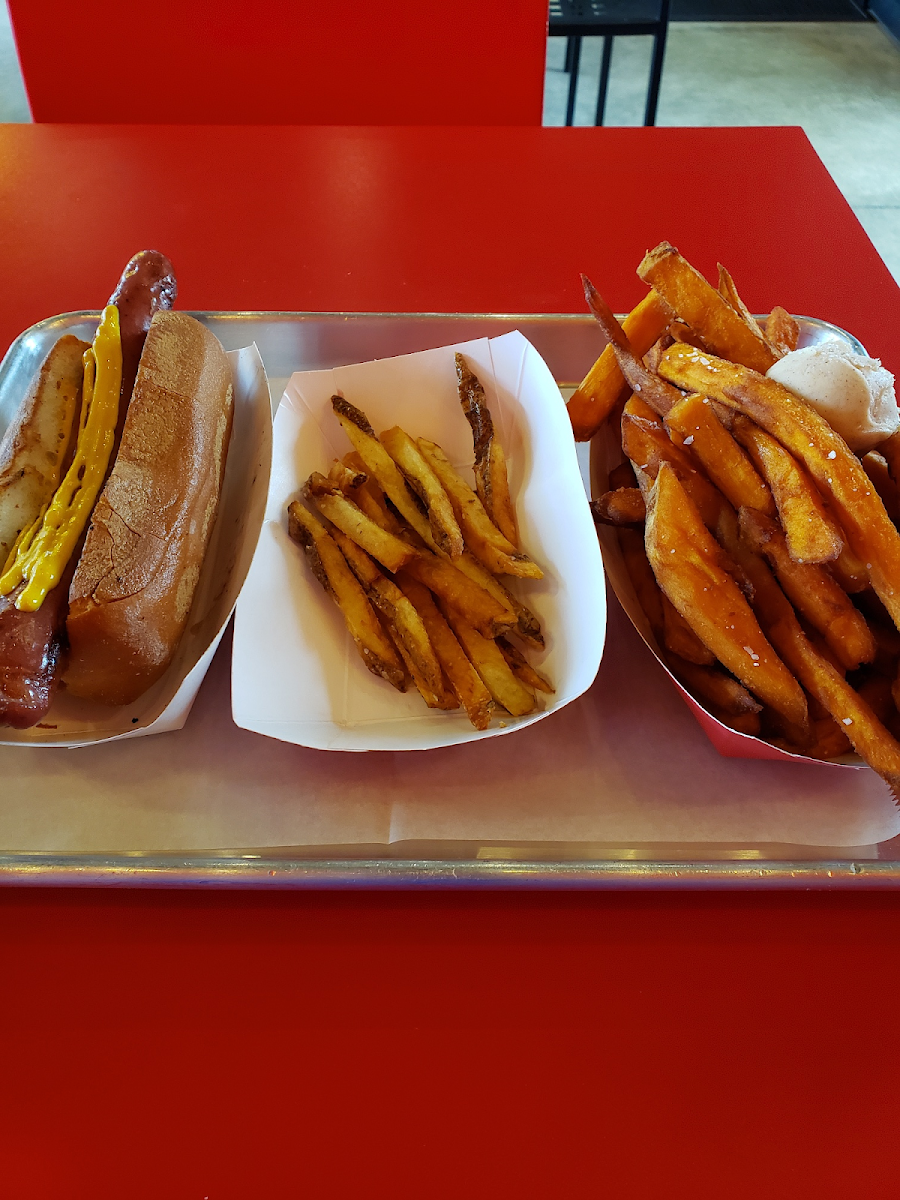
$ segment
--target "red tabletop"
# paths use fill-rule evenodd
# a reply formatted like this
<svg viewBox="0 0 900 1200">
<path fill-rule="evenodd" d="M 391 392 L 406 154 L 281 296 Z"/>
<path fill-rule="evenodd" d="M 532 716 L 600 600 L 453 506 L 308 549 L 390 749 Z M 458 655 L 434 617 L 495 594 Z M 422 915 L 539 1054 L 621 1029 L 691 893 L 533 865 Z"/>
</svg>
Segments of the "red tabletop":
<svg viewBox="0 0 900 1200">
<path fill-rule="evenodd" d="M 10 892 L 0 893 L 4 1086 L 0 1092 L 0 1194 L 28 1197 L 470 1196 L 895 1196 L 900 900 L 879 894 L 263 894 Z M 646 248 L 667 237 L 708 274 L 723 260 L 754 311 L 782 305 L 840 323 L 900 371 L 900 296 L 881 262 L 800 130 L 472 130 L 9 126 L 0 129 L 0 343 L 50 313 L 101 305 L 131 252 L 152 244 L 175 260 L 184 308 L 243 309 L 581 311 L 577 271 L 588 271 L 618 310 L 641 294 L 633 269 Z"/>
</svg>

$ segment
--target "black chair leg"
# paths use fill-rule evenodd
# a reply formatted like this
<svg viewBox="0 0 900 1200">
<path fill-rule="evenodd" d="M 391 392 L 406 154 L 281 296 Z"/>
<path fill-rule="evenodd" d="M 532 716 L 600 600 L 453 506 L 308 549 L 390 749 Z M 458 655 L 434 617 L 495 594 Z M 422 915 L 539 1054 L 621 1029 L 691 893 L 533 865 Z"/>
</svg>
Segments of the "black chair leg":
<svg viewBox="0 0 900 1200">
<path fill-rule="evenodd" d="M 604 41 L 601 64 L 595 122 L 595 126 L 601 126 L 603 123 L 610 71 L 613 35 L 604 35 Z"/>
<path fill-rule="evenodd" d="M 575 44 L 572 54 L 572 63 L 569 84 L 565 124 L 569 127 L 573 125 L 575 102 L 580 60 L 581 42 L 581 36 L 574 36 L 569 40 Z"/>
<path fill-rule="evenodd" d="M 567 73 L 571 72 L 572 68 L 572 61 L 574 50 L 574 44 L 575 38 L 571 36 L 566 38 L 565 61 L 563 70 Z"/>
<path fill-rule="evenodd" d="M 668 0 L 663 0 L 660 15 L 660 27 L 654 38 L 654 46 L 644 123 L 645 126 L 651 126 L 655 124 L 666 43 L 669 8 Z"/>
</svg>

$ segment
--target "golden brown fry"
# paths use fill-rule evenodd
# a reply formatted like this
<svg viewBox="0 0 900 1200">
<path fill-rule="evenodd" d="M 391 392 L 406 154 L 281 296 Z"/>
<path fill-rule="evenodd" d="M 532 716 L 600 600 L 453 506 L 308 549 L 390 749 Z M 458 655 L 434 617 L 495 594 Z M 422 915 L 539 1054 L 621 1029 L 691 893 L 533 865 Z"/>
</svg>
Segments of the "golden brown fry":
<svg viewBox="0 0 900 1200">
<path fill-rule="evenodd" d="M 415 548 L 383 529 L 366 515 L 355 503 L 342 494 L 322 490 L 320 482 L 325 478 L 313 473 L 303 492 L 329 521 L 391 572 L 398 570 L 416 554 Z"/>
<path fill-rule="evenodd" d="M 696 456 L 713 482 L 734 506 L 756 508 L 774 517 L 776 508 L 770 491 L 732 435 L 718 419 L 708 398 L 695 394 L 685 398 L 673 407 L 665 418 L 665 426 L 673 440 L 686 447 Z"/>
<path fill-rule="evenodd" d="M 765 333 L 766 339 L 780 357 L 797 348 L 799 337 L 799 324 L 783 307 L 775 306 L 765 323 Z"/>
<path fill-rule="evenodd" d="M 443 669 L 450 687 L 465 710 L 474 728 L 481 730 L 488 728 L 491 719 L 492 697 L 475 669 L 469 661 L 450 627 L 436 605 L 430 591 L 404 570 L 397 575 L 397 582 L 413 604 L 425 625 L 429 638 Z"/>
<path fill-rule="evenodd" d="M 400 691 L 406 691 L 405 672 L 394 647 L 386 635 L 363 589 L 337 545 L 322 524 L 298 502 L 289 504 L 289 534 L 303 549 L 316 577 L 340 608 L 348 629 L 366 666 L 372 673 L 384 678 Z"/>
<path fill-rule="evenodd" d="M 385 624 L 420 695 L 428 707 L 433 709 L 452 710 L 459 707 L 454 695 L 444 684 L 443 677 L 441 677 L 438 690 L 433 689 L 419 668 L 418 664 L 409 651 L 408 645 L 394 624 L 386 620 Z"/>
<path fill-rule="evenodd" d="M 555 689 L 546 677 L 529 663 L 518 649 L 504 637 L 500 637 L 495 640 L 511 669 L 518 679 L 534 691 L 539 691 L 550 694 L 555 693 Z"/>
<path fill-rule="evenodd" d="M 567 404 L 567 408 L 576 441 L 588 441 L 593 437 L 610 415 L 617 401 L 628 388 L 611 345 L 607 345 Z M 635 354 L 640 357 L 646 354 L 662 335 L 672 318 L 671 310 L 652 289 L 623 321 L 622 326 Z"/>
<path fill-rule="evenodd" d="M 704 644 L 685 619 L 678 611 L 665 594 L 661 591 L 660 596 L 662 604 L 663 622 L 663 641 L 666 649 L 683 660 L 702 666 L 712 666 L 716 661 L 716 657 Z"/>
<path fill-rule="evenodd" d="M 659 414 L 664 415 L 681 397 L 679 391 L 668 384 L 646 366 L 641 356 L 635 351 L 622 327 L 602 297 L 588 278 L 581 275 L 586 300 L 591 311 L 608 340 L 622 374 L 631 389 Z"/>
<path fill-rule="evenodd" d="M 450 500 L 441 483 L 423 456 L 413 439 L 399 427 L 395 426 L 380 435 L 380 440 L 399 467 L 409 484 L 422 500 L 427 510 L 429 523 L 433 539 L 438 548 L 452 558 L 458 558 L 464 550 L 462 533 L 456 520 Z"/>
<path fill-rule="evenodd" d="M 734 422 L 734 437 L 746 448 L 751 459 L 770 486 L 779 517 L 786 534 L 789 552 L 796 561 L 802 563 L 830 563 L 839 557 L 844 545 L 841 530 L 828 514 L 821 496 L 810 478 L 793 456 L 772 436 L 744 416 L 736 416 Z"/>
<path fill-rule="evenodd" d="M 670 464 L 662 463 L 649 497 L 645 535 L 647 555 L 659 586 L 703 642 L 729 671 L 760 699 L 797 726 L 806 727 L 808 720 L 806 702 L 801 689 L 771 646 L 734 579 L 720 567 L 717 546 Z"/>
<path fill-rule="evenodd" d="M 430 589 L 446 607 L 456 612 L 486 637 L 492 638 L 509 630 L 516 622 L 516 616 L 507 605 L 502 604 L 448 561 L 426 551 L 421 551 L 406 564 L 407 573 Z"/>
<path fill-rule="evenodd" d="M 514 508 L 510 495 L 505 453 L 494 431 L 492 418 L 487 405 L 483 387 L 460 353 L 455 356 L 460 401 L 473 433 L 476 492 L 490 518 L 510 542 L 518 549 L 518 535 Z"/>
<path fill-rule="evenodd" d="M 660 370 L 696 390 L 701 390 L 740 410 L 773 435 L 804 464 L 830 505 L 855 554 L 864 562 L 872 584 L 896 624 L 900 625 L 900 537 L 858 460 L 816 410 L 773 381 L 719 359 L 698 360 L 696 351 L 682 346 L 669 348 L 661 362 Z"/>
<path fill-rule="evenodd" d="M 471 625 L 448 605 L 441 602 L 440 608 L 468 657 L 496 702 L 500 704 L 515 717 L 525 715 L 535 709 L 535 699 L 532 691 L 514 675 L 502 652 L 494 641 L 484 637 Z"/>
<path fill-rule="evenodd" d="M 854 554 L 845 540 L 839 557 L 826 565 L 847 594 L 857 594 L 869 588 L 869 576 L 864 563 Z"/>
<path fill-rule="evenodd" d="M 740 296 L 733 279 L 725 267 L 720 263 L 717 264 L 719 276 L 718 289 L 719 293 L 741 318 L 751 333 L 755 336 L 766 342 L 770 350 L 772 350 L 776 358 L 781 357 L 781 353 L 768 340 Z"/>
<path fill-rule="evenodd" d="M 364 480 L 348 492 L 349 496 L 367 516 L 382 528 L 399 537 L 406 536 L 407 529 L 396 516 L 387 503 L 383 493 L 377 483 L 366 475 L 365 467 L 359 455 L 354 450 L 343 457 L 342 464 L 358 477 Z"/>
<path fill-rule="evenodd" d="M 543 579 L 543 572 L 528 556 L 518 551 L 492 522 L 478 497 L 455 471 L 443 451 L 436 443 L 420 438 L 417 445 L 449 496 L 457 520 L 469 549 L 493 574 L 506 574 L 524 578 Z"/>
<path fill-rule="evenodd" d="M 345 495 L 350 495 L 354 490 L 366 482 L 367 477 L 365 473 L 354 470 L 345 463 L 335 459 L 328 471 L 327 480 Z"/>
<path fill-rule="evenodd" d="M 819 631 L 843 668 L 850 671 L 874 659 L 876 651 L 875 640 L 863 616 L 829 572 L 819 565 L 798 563 L 789 555 L 784 532 L 764 514 L 743 508 L 740 515 L 741 534 L 755 552 L 764 556 L 772 567 L 783 589 L 797 610 Z"/>
<path fill-rule="evenodd" d="M 776 357 L 758 329 L 754 332 L 744 320 L 694 268 L 667 242 L 663 242 L 647 254 L 638 268 L 639 277 L 659 292 L 679 317 L 698 333 L 713 353 L 764 373 L 775 363 Z M 703 388 L 692 389 L 706 393 Z"/>
<path fill-rule="evenodd" d="M 401 515 L 430 547 L 434 546 L 429 520 L 420 509 L 397 465 L 376 437 L 373 428 L 361 411 L 340 396 L 333 396 L 332 407 L 339 422 L 365 465 L 367 473 L 376 480 L 381 489 Z"/>
<path fill-rule="evenodd" d="M 715 526 L 723 499 L 718 491 L 697 469 L 687 452 L 673 443 L 666 432 L 658 415 L 637 396 L 632 396 L 626 404 L 621 423 L 623 451 L 638 470 L 651 480 L 656 478 L 661 462 L 670 463 L 700 512 L 705 524 L 709 527 Z"/>
<path fill-rule="evenodd" d="M 397 647 L 426 702 L 432 707 L 443 707 L 437 703 L 432 704 L 428 697 L 442 697 L 443 689 L 440 665 L 429 639 L 424 623 L 409 599 L 394 582 L 386 578 L 367 554 L 353 541 L 338 529 L 333 536 L 370 600 L 391 626 Z"/>
<path fill-rule="evenodd" d="M 883 455 L 876 451 L 870 451 L 863 456 L 861 460 L 863 467 L 881 499 L 889 516 L 896 525 L 900 519 L 900 491 L 897 484 L 891 475 L 888 464 Z"/>
<path fill-rule="evenodd" d="M 664 659 L 672 672 L 695 696 L 702 703 L 710 706 L 719 719 L 724 719 L 721 713 L 736 717 L 759 714 L 762 706 L 743 686 L 717 666 L 713 667 L 699 665 L 671 654 Z"/>
<path fill-rule="evenodd" d="M 606 492 L 597 500 L 591 502 L 591 508 L 595 521 L 617 526 L 643 523 L 645 516 L 645 504 L 639 488 L 629 487 Z"/>
</svg>

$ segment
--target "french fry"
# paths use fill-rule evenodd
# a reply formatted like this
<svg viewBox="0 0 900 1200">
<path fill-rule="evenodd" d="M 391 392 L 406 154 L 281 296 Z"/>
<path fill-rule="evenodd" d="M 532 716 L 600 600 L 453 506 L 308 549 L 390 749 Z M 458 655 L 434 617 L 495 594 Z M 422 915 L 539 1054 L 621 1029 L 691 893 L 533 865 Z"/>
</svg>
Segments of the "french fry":
<svg viewBox="0 0 900 1200">
<path fill-rule="evenodd" d="M 830 563 L 839 557 L 844 545 L 842 532 L 828 514 L 821 496 L 812 481 L 794 457 L 773 437 L 744 416 L 737 416 L 734 422 L 734 436 L 747 450 L 752 461 L 769 484 L 782 526 L 785 530 L 789 552 L 795 561 L 803 563 Z"/>
<path fill-rule="evenodd" d="M 875 449 L 886 460 L 892 479 L 900 486 L 900 430 L 881 442 Z"/>
<path fill-rule="evenodd" d="M 458 558 L 464 550 L 463 538 L 449 499 L 443 487 L 412 438 L 399 427 L 395 426 L 380 435 L 380 441 L 400 468 L 413 490 L 419 495 L 426 507 L 432 536 L 436 545 L 451 558 Z"/>
<path fill-rule="evenodd" d="M 529 663 L 517 648 L 504 637 L 498 637 L 495 641 L 515 676 L 528 687 L 535 691 L 539 691 L 550 694 L 555 693 L 555 689 L 546 677 Z"/>
<path fill-rule="evenodd" d="M 876 643 L 865 619 L 833 577 L 820 565 L 797 563 L 789 555 L 784 532 L 764 514 L 743 508 L 740 514 L 740 532 L 755 552 L 764 556 L 774 571 L 782 588 L 795 607 L 821 634 L 844 670 L 855 670 L 860 664 L 871 662 L 876 655 Z"/>
<path fill-rule="evenodd" d="M 459 396 L 464 413 L 472 429 L 474 448 L 474 470 L 477 494 L 490 518 L 512 545 L 518 548 L 518 537 L 515 513 L 510 494 L 505 453 L 499 439 L 495 436 L 492 418 L 486 402 L 483 386 L 468 366 L 461 354 L 455 354 Z"/>
<path fill-rule="evenodd" d="M 500 704 L 513 716 L 522 716 L 534 710 L 535 704 L 533 692 L 514 675 L 501 650 L 493 640 L 485 638 L 471 625 L 447 604 L 440 602 L 441 610 L 468 657 L 495 701 Z"/>
<path fill-rule="evenodd" d="M 681 397 L 680 392 L 668 384 L 646 366 L 629 341 L 628 337 L 605 301 L 588 278 L 582 274 L 582 282 L 587 303 L 608 341 L 619 367 L 620 372 L 634 393 L 638 394 L 656 412 L 663 416 Z"/>
<path fill-rule="evenodd" d="M 344 462 L 335 460 L 329 469 L 327 477 L 329 483 L 346 495 L 352 497 L 351 493 L 366 482 L 367 478 L 365 472 L 355 470 Z"/>
<path fill-rule="evenodd" d="M 662 463 L 648 499 L 644 546 L 658 584 L 698 636 L 726 668 L 757 697 L 796 726 L 808 727 L 806 700 L 801 689 L 770 644 L 734 579 L 720 567 L 717 546 L 670 464 Z"/>
<path fill-rule="evenodd" d="M 385 633 L 363 589 L 337 545 L 320 521 L 295 500 L 289 506 L 289 535 L 303 548 L 313 573 L 341 610 L 348 629 L 366 666 L 372 673 L 385 679 L 399 691 L 405 691 L 406 679 L 402 663 L 393 645 Z"/>
<path fill-rule="evenodd" d="M 696 331 L 714 354 L 764 373 L 775 363 L 776 357 L 758 329 L 754 332 L 731 306 L 668 242 L 663 242 L 647 254 L 638 268 L 638 276 L 661 295 L 677 315 Z"/>
<path fill-rule="evenodd" d="M 657 644 L 660 649 L 664 646 L 664 622 L 662 602 L 662 595 L 646 555 L 643 534 L 637 530 L 624 527 L 617 530 L 618 540 L 626 570 L 633 587 L 640 607 L 646 617 Z"/>
<path fill-rule="evenodd" d="M 479 675 L 466 656 L 449 625 L 438 609 L 429 590 L 406 572 L 402 570 L 397 577 L 397 582 L 415 607 L 424 624 L 451 689 L 466 712 L 473 727 L 479 730 L 487 729 L 491 720 L 492 697 Z"/>
<path fill-rule="evenodd" d="M 772 380 L 719 359 L 698 362 L 697 352 L 687 347 L 672 347 L 662 357 L 660 368 L 667 377 L 694 390 L 700 390 L 737 409 L 763 427 L 802 462 L 831 506 L 855 554 L 865 563 L 873 587 L 896 623 L 900 627 L 900 536 L 857 458 L 817 411 Z"/>
<path fill-rule="evenodd" d="M 757 337 L 764 341 L 777 358 L 781 356 L 780 352 L 768 341 L 759 325 L 744 303 L 738 292 L 733 279 L 725 267 L 721 263 L 717 264 L 719 277 L 718 286 L 719 293 L 732 308 L 741 318 L 753 336 Z"/>
<path fill-rule="evenodd" d="M 887 460 L 879 452 L 871 451 L 863 456 L 861 460 L 863 467 L 881 499 L 890 518 L 896 525 L 900 519 L 900 489 L 891 475 Z"/>
<path fill-rule="evenodd" d="M 366 475 L 365 467 L 359 455 L 354 451 L 344 456 L 342 463 L 358 477 L 362 475 L 363 481 L 349 491 L 348 495 L 368 517 L 382 528 L 398 537 L 405 534 L 406 528 L 387 504 L 384 494 L 376 482 Z"/>
<path fill-rule="evenodd" d="M 426 706 L 433 709 L 452 710 L 459 707 L 457 700 L 449 688 L 445 687 L 442 678 L 438 690 L 433 689 L 419 668 L 418 664 L 409 651 L 408 645 L 392 622 L 386 621 L 386 626 L 415 685 Z"/>
<path fill-rule="evenodd" d="M 595 521 L 616 526 L 636 524 L 642 524 L 645 517 L 645 506 L 642 494 L 638 487 L 629 487 L 606 492 L 597 500 L 591 501 L 591 508 Z"/>
<path fill-rule="evenodd" d="M 543 572 L 528 556 L 518 551 L 492 522 L 478 497 L 454 470 L 443 451 L 436 443 L 420 438 L 417 442 L 419 449 L 447 492 L 467 546 L 477 558 L 495 574 L 537 579 L 543 578 Z"/>
<path fill-rule="evenodd" d="M 700 473 L 688 453 L 671 441 L 658 415 L 639 397 L 633 395 L 626 404 L 623 414 L 621 428 L 623 451 L 639 471 L 651 479 L 655 479 L 661 464 L 665 462 L 671 466 L 686 489 L 708 527 L 715 527 L 722 501 L 721 495 L 705 476 Z"/>
<path fill-rule="evenodd" d="M 304 488 L 304 494 L 332 524 L 390 571 L 394 572 L 398 570 L 416 554 L 415 548 L 383 529 L 366 515 L 356 504 L 341 493 L 328 490 L 328 481 L 318 473 L 313 473 Z"/>
<path fill-rule="evenodd" d="M 793 351 L 797 348 L 799 337 L 799 323 L 782 307 L 776 306 L 772 310 L 765 323 L 765 338 L 780 356 Z"/>
<path fill-rule="evenodd" d="M 776 510 L 771 493 L 747 456 L 729 432 L 718 419 L 708 398 L 695 394 L 684 398 L 670 410 L 663 422 L 673 440 L 684 446 L 689 446 L 692 454 L 696 456 L 712 481 L 735 507 L 751 507 L 774 517 Z"/>
<path fill-rule="evenodd" d="M 449 561 L 427 551 L 420 551 L 406 565 L 407 573 L 430 589 L 446 608 L 453 611 L 463 618 L 486 638 L 493 638 L 509 630 L 516 622 L 515 613 L 496 599 L 459 570 Z"/>
<path fill-rule="evenodd" d="M 368 555 L 353 541 L 339 530 L 335 530 L 333 537 L 370 600 L 390 625 L 397 647 L 426 702 L 432 707 L 444 707 L 439 703 L 431 703 L 429 697 L 440 698 L 443 692 L 441 668 L 422 619 L 409 599 L 392 580 L 387 579 Z"/>
<path fill-rule="evenodd" d="M 869 588 L 869 576 L 865 565 L 853 552 L 845 540 L 841 552 L 836 559 L 826 565 L 847 594 L 857 594 Z"/>
<path fill-rule="evenodd" d="M 696 696 L 716 711 L 714 715 L 726 714 L 732 717 L 758 714 L 763 707 L 739 682 L 728 675 L 719 667 L 701 666 L 670 653 L 665 660 L 673 674 Z"/>
<path fill-rule="evenodd" d="M 617 401 L 628 388 L 611 345 L 607 345 L 566 405 L 576 441 L 588 441 L 595 435 L 610 415 Z M 623 321 L 622 327 L 635 354 L 639 357 L 645 355 L 664 333 L 672 318 L 671 310 L 652 289 Z"/>
<path fill-rule="evenodd" d="M 697 665 L 710 666 L 716 662 L 716 657 L 703 643 L 685 619 L 679 612 L 665 594 L 661 592 L 663 623 L 663 642 L 666 649 L 681 659 Z"/>
<path fill-rule="evenodd" d="M 610 470 L 608 480 L 608 486 L 610 490 L 616 490 L 622 488 L 626 488 L 635 487 L 637 482 L 633 466 L 629 460 L 625 460 Z"/>
</svg>

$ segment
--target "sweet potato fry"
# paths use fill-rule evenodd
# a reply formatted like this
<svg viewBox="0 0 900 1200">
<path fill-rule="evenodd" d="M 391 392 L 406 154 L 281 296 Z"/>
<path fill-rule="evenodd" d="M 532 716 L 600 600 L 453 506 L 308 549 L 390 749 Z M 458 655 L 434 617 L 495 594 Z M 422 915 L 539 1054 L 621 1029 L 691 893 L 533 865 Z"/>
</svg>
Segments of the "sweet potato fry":
<svg viewBox="0 0 900 1200">
<path fill-rule="evenodd" d="M 397 582 L 415 607 L 425 626 L 432 644 L 451 688 L 475 728 L 481 730 L 490 726 L 492 697 L 475 669 L 469 661 L 450 627 L 436 605 L 430 591 L 404 570 L 397 575 Z"/>
<path fill-rule="evenodd" d="M 845 540 L 841 552 L 836 559 L 826 565 L 845 592 L 849 594 L 858 594 L 869 587 L 869 576 L 865 565 L 853 552 Z"/>
<path fill-rule="evenodd" d="M 514 675 L 502 652 L 495 642 L 482 636 L 477 630 L 448 605 L 441 603 L 441 610 L 468 657 L 496 702 L 500 704 L 513 716 L 522 716 L 534 710 L 535 702 L 533 692 Z"/>
<path fill-rule="evenodd" d="M 763 707 L 743 686 L 717 666 L 713 667 L 703 666 L 671 654 L 666 656 L 666 664 L 679 681 L 702 703 L 708 705 L 715 710 L 714 715 L 727 714 L 733 717 L 758 714 Z"/>
<path fill-rule="evenodd" d="M 424 457 L 447 492 L 467 546 L 477 558 L 495 574 L 506 574 L 518 577 L 540 579 L 544 573 L 528 556 L 518 551 L 492 522 L 478 497 L 458 475 L 437 443 L 421 438 L 416 442 Z"/>
<path fill-rule="evenodd" d="M 635 529 L 624 527 L 617 530 L 618 540 L 624 564 L 640 607 L 646 617 L 658 647 L 662 649 L 664 645 L 664 624 L 662 602 L 662 595 L 646 555 L 643 534 Z"/>
<path fill-rule="evenodd" d="M 406 564 L 407 573 L 430 589 L 446 608 L 455 612 L 478 630 L 485 637 L 492 638 L 509 630 L 516 622 L 516 617 L 509 607 L 501 603 L 459 570 L 449 561 L 427 551 L 421 551 Z"/>
<path fill-rule="evenodd" d="M 900 430 L 881 442 L 875 449 L 887 462 L 891 477 L 900 486 Z"/>
<path fill-rule="evenodd" d="M 539 691 L 549 694 L 555 693 L 555 689 L 546 677 L 529 663 L 517 648 L 504 637 L 498 637 L 495 641 L 511 669 L 518 679 L 534 691 Z"/>
<path fill-rule="evenodd" d="M 743 412 L 773 435 L 802 462 L 829 503 L 855 554 L 865 563 L 873 587 L 896 623 L 900 627 L 900 537 L 858 460 L 816 410 L 773 381 L 720 359 L 700 356 L 689 347 L 671 347 L 662 357 L 660 371 L 694 390 L 700 390 Z"/>
<path fill-rule="evenodd" d="M 807 706 L 802 690 L 771 646 L 734 579 L 720 567 L 717 546 L 671 466 L 663 462 L 648 500 L 645 543 L 649 560 L 658 584 L 705 645 L 752 693 L 798 727 L 807 726 Z"/>
<path fill-rule="evenodd" d="M 303 549 L 315 576 L 338 605 L 365 665 L 372 673 L 385 679 L 400 691 L 405 691 L 406 679 L 402 663 L 393 645 L 385 633 L 363 589 L 337 545 L 320 521 L 295 500 L 289 506 L 289 534 Z"/>
<path fill-rule="evenodd" d="M 765 323 L 764 331 L 767 340 L 780 357 L 796 349 L 799 338 L 799 323 L 782 307 L 776 306 L 772 310 Z"/>
<path fill-rule="evenodd" d="M 875 640 L 863 616 L 828 571 L 820 565 L 797 563 L 789 554 L 784 533 L 776 524 L 763 514 L 750 509 L 742 509 L 740 515 L 740 532 L 755 552 L 764 556 L 774 571 L 782 588 L 796 608 L 814 628 L 819 630 L 844 670 L 854 670 L 862 663 L 872 662 L 876 652 Z"/>
<path fill-rule="evenodd" d="M 607 492 L 590 504 L 595 521 L 616 526 L 636 524 L 642 524 L 645 516 L 645 503 L 638 487 L 629 487 Z"/>
<path fill-rule="evenodd" d="M 633 466 L 630 461 L 626 459 L 615 467 L 611 469 L 609 473 L 608 484 L 610 490 L 635 487 L 637 484 Z"/>
<path fill-rule="evenodd" d="M 703 666 L 712 666 L 716 661 L 716 657 L 704 644 L 685 619 L 679 612 L 665 594 L 660 592 L 663 617 L 663 642 L 666 650 L 686 661 Z"/>
<path fill-rule="evenodd" d="M 314 472 L 304 489 L 304 493 L 330 522 L 391 572 L 398 570 L 416 554 L 415 548 L 383 529 L 366 515 L 355 503 L 342 494 L 323 489 L 320 483 L 327 482 L 323 477 Z"/>
<path fill-rule="evenodd" d="M 695 394 L 687 397 L 674 406 L 666 416 L 664 423 L 673 441 L 690 448 L 691 453 L 696 456 L 713 482 L 734 506 L 756 508 L 774 517 L 776 510 L 771 493 L 747 456 L 737 443 L 732 435 L 719 421 L 708 398 Z"/>
<path fill-rule="evenodd" d="M 617 400 L 628 390 L 612 346 L 607 345 L 567 404 L 567 408 L 576 441 L 588 441 L 594 436 L 612 412 Z M 647 353 L 664 332 L 672 317 L 671 310 L 652 289 L 623 321 L 622 327 L 636 356 L 641 357 Z"/>
<path fill-rule="evenodd" d="M 397 647 L 426 702 L 432 707 L 442 707 L 441 703 L 432 703 L 431 699 L 443 697 L 441 668 L 423 622 L 410 600 L 393 581 L 386 578 L 373 561 L 359 546 L 339 529 L 333 535 L 345 558 L 373 604 L 392 627 Z"/>
<path fill-rule="evenodd" d="M 426 508 L 432 536 L 436 545 L 451 558 L 458 558 L 464 550 L 462 534 L 457 523 L 450 500 L 439 480 L 423 457 L 414 440 L 397 425 L 381 434 L 379 439 L 401 470 L 409 485 L 422 500 Z"/>
<path fill-rule="evenodd" d="M 487 405 L 483 387 L 460 353 L 455 355 L 460 402 L 473 433 L 476 492 L 490 518 L 511 543 L 518 549 L 518 537 L 515 513 L 510 494 L 505 453 L 499 439 L 495 436 L 492 418 Z"/>
<path fill-rule="evenodd" d="M 621 425 L 623 451 L 638 470 L 651 479 L 655 479 L 661 464 L 665 462 L 670 464 L 700 512 L 705 524 L 710 527 L 715 526 L 723 499 L 718 491 L 697 468 L 686 451 L 672 442 L 655 412 L 637 396 L 632 396 L 626 404 Z"/>
<path fill-rule="evenodd" d="M 773 437 L 744 416 L 736 416 L 734 422 L 734 437 L 746 448 L 751 459 L 770 486 L 781 523 L 786 533 L 789 552 L 795 561 L 803 563 L 823 563 L 833 561 L 839 557 L 844 544 L 841 530 L 828 514 L 821 496 L 806 472 L 792 455 Z"/>
<path fill-rule="evenodd" d="M 741 318 L 753 336 L 757 337 L 766 342 L 769 349 L 773 351 L 776 358 L 781 357 L 780 353 L 768 340 L 740 296 L 733 279 L 725 267 L 721 263 L 717 264 L 719 277 L 718 286 L 719 293 L 723 298 Z"/>
<path fill-rule="evenodd" d="M 764 373 L 774 364 L 777 358 L 758 330 L 754 333 L 744 320 L 694 268 L 667 242 L 663 242 L 647 254 L 638 268 L 638 275 L 664 298 L 677 315 L 698 333 L 713 353 Z"/>
<path fill-rule="evenodd" d="M 879 452 L 871 451 L 863 456 L 861 460 L 863 467 L 881 499 L 890 518 L 896 525 L 900 519 L 900 489 L 891 475 L 887 461 Z"/>
</svg>

